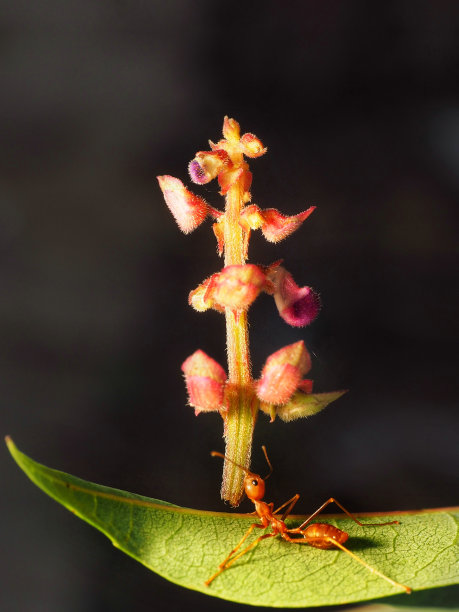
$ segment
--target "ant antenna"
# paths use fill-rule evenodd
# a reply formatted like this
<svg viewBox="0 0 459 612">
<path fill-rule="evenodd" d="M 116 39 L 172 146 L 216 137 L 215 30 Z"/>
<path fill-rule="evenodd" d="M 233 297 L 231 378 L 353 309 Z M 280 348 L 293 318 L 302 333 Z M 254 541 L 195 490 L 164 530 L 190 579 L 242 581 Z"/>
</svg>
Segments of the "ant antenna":
<svg viewBox="0 0 459 612">
<path fill-rule="evenodd" d="M 252 474 L 250 471 L 220 452 L 215 451 L 211 451 L 211 456 L 217 456 L 228 461 L 229 461 L 238 467 L 244 472 L 246 473 L 246 475 Z"/>
<path fill-rule="evenodd" d="M 211 451 L 211 456 L 217 456 L 228 461 L 229 461 L 238 467 L 243 471 L 244 471 L 247 476 L 253 474 L 247 469 L 242 466 L 225 455 L 217 451 Z M 270 470 L 268 474 L 262 479 L 264 480 L 268 479 L 273 472 L 273 468 L 271 463 L 268 457 L 266 447 L 262 444 L 262 449 L 266 460 Z"/>
<path fill-rule="evenodd" d="M 266 447 L 265 445 L 262 445 L 262 449 L 266 459 L 268 465 L 270 469 L 269 473 L 264 478 L 264 480 L 268 479 L 271 475 L 273 472 L 273 468 L 271 463 L 268 457 Z"/>
</svg>

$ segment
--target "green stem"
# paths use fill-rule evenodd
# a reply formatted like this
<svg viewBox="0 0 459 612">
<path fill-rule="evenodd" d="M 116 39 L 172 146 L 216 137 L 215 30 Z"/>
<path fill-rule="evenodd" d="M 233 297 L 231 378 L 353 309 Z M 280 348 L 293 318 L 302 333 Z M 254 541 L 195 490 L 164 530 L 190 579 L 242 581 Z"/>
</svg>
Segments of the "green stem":
<svg viewBox="0 0 459 612">
<path fill-rule="evenodd" d="M 226 446 L 225 453 L 228 458 L 248 469 L 250 465 L 250 461 L 253 431 L 258 409 L 251 373 L 248 331 L 248 320 L 246 311 L 235 312 L 227 308 L 225 313 L 226 319 L 228 370 L 228 378 L 226 402 L 227 410 L 225 417 L 225 436 Z M 224 233 L 225 241 L 225 266 L 234 265 L 243 265 L 245 262 L 243 244 L 243 231 L 239 223 L 240 214 L 243 206 L 243 187 L 239 181 L 227 191 Z M 225 460 L 223 469 L 222 498 L 228 501 L 234 506 L 238 505 L 243 493 L 244 472 L 233 463 Z"/>
</svg>

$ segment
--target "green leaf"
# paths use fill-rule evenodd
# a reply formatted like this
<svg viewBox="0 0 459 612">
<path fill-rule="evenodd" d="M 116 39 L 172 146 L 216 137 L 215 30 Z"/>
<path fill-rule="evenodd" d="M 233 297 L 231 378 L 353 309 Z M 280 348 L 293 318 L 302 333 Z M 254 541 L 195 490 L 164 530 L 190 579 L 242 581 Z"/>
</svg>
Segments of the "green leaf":
<svg viewBox="0 0 459 612">
<path fill-rule="evenodd" d="M 337 391 L 312 394 L 314 393 L 307 394 L 300 391 L 296 392 L 288 403 L 281 406 L 277 406 L 275 414 L 285 422 L 289 422 L 297 419 L 314 415 L 318 413 L 332 402 L 336 400 L 347 392 L 346 390 Z"/>
<path fill-rule="evenodd" d="M 323 550 L 288 543 L 279 538 L 273 538 L 261 543 L 224 572 L 208 588 L 204 584 L 254 520 L 254 516 L 231 513 L 216 513 L 183 508 L 161 501 L 94 484 L 37 463 L 19 451 L 8 437 L 8 447 L 15 461 L 36 485 L 71 511 L 107 535 L 114 545 L 165 578 L 182 586 L 215 596 L 247 604 L 280 607 L 307 607 L 356 602 L 393 595 L 400 591 L 366 569 L 341 550 Z M 349 519 L 326 517 L 328 521 L 349 533 L 348 547 L 372 566 L 397 581 L 412 587 L 415 591 L 457 583 L 459 576 L 459 548 L 457 542 L 459 508 L 390 514 L 390 520 L 399 520 L 401 525 L 362 528 Z M 403 601 L 415 603 L 415 595 L 404 595 Z M 297 524 L 299 517 L 294 517 L 290 524 Z M 378 518 L 372 517 L 366 521 L 375 522 Z M 387 515 L 381 515 L 381 521 L 387 520 Z"/>
</svg>

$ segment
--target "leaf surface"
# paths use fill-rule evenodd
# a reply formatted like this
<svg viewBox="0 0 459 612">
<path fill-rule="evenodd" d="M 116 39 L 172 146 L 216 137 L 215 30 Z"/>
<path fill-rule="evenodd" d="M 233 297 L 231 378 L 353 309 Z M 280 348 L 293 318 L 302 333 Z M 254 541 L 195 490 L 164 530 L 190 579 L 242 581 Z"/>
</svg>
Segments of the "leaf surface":
<svg viewBox="0 0 459 612">
<path fill-rule="evenodd" d="M 116 547 L 167 579 L 184 587 L 229 600 L 252 605 L 282 607 L 308 607 L 357 602 L 394 595 L 400 591 L 366 569 L 341 550 L 321 550 L 289 543 L 277 538 L 268 539 L 248 553 L 222 574 L 207 588 L 204 584 L 254 520 L 253 516 L 234 513 L 216 513 L 179 507 L 169 503 L 88 482 L 37 463 L 19 451 L 11 440 L 7 438 L 8 447 L 17 464 L 36 485 L 72 512 L 104 533 Z M 458 540 L 459 508 L 390 514 L 390 520 L 399 520 L 401 525 L 361 528 L 348 518 L 322 518 L 349 533 L 348 547 L 372 566 L 397 581 L 410 586 L 415 591 L 459 583 L 459 551 Z M 288 523 L 295 526 L 301 517 L 293 517 Z M 372 516 L 361 521 L 376 522 L 378 517 Z M 381 516 L 381 521 L 388 521 L 387 514 Z M 406 603 L 416 596 L 406 596 Z"/>
</svg>

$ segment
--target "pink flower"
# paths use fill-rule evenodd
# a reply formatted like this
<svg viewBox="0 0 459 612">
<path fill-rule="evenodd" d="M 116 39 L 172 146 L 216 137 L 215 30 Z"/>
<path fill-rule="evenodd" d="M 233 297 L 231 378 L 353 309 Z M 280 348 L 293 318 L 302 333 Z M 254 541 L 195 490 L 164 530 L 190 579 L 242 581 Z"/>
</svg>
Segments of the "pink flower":
<svg viewBox="0 0 459 612">
<path fill-rule="evenodd" d="M 269 356 L 262 371 L 260 380 L 257 383 L 256 390 L 258 398 L 263 402 L 270 404 L 281 405 L 288 402 L 301 383 L 302 376 L 309 371 L 311 364 L 311 360 L 309 354 L 304 345 L 304 341 L 300 341 L 284 347 Z"/>
<path fill-rule="evenodd" d="M 289 325 L 297 327 L 302 327 L 310 324 L 317 316 L 320 310 L 320 299 L 318 294 L 310 287 L 298 287 L 295 282 L 291 274 L 284 267 L 279 266 L 275 267 L 271 267 L 269 278 L 273 283 L 274 287 L 274 299 L 280 315 Z"/>
<path fill-rule="evenodd" d="M 203 411 L 217 411 L 222 409 L 223 403 L 224 388 L 227 376 L 223 368 L 214 360 L 201 350 L 198 350 L 186 359 L 182 366 L 182 371 L 184 372 L 186 385 L 189 397 L 189 404 L 195 408 L 196 414 Z"/>
<path fill-rule="evenodd" d="M 189 164 L 188 169 L 192 181 L 198 184 L 204 184 L 209 182 L 215 178 L 225 169 L 229 166 L 231 166 L 231 161 L 226 151 L 220 149 L 213 151 L 202 151 L 198 152 L 193 160 Z"/>
</svg>

